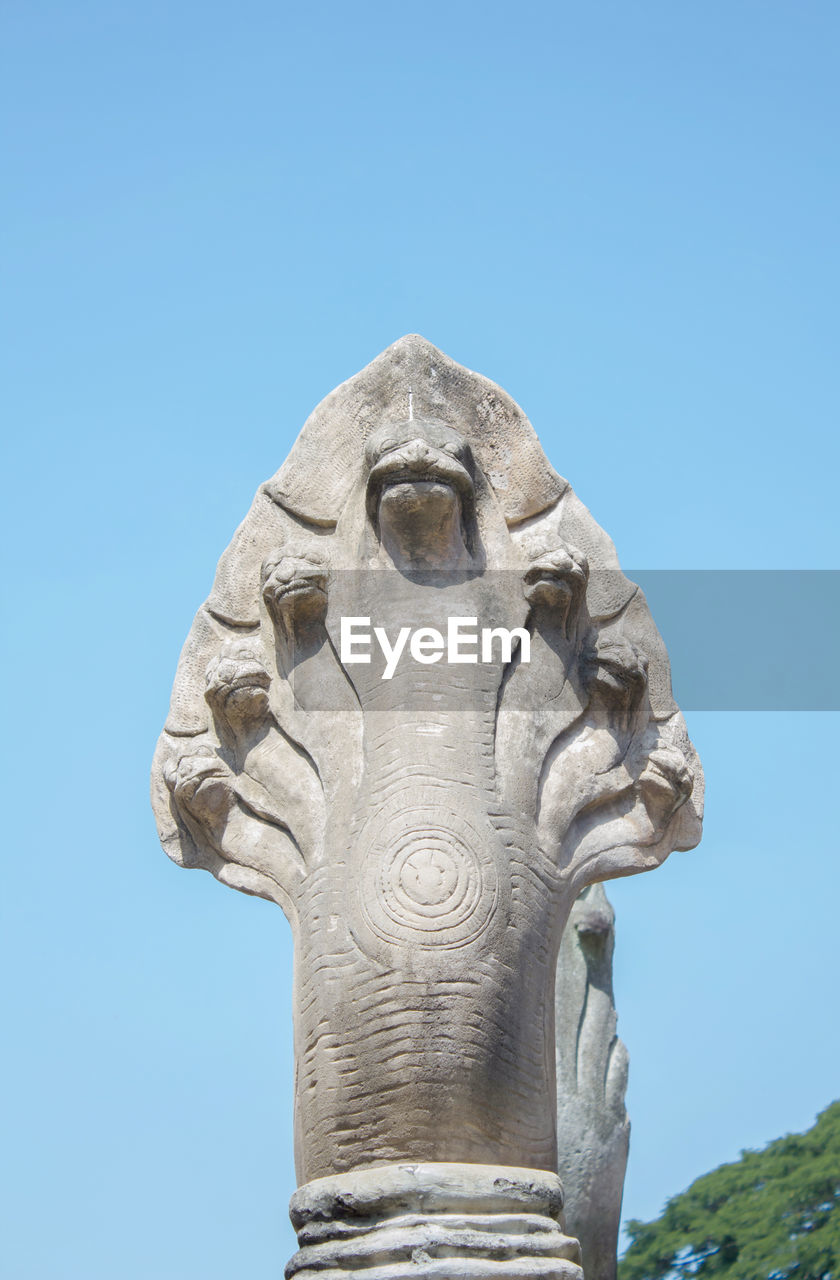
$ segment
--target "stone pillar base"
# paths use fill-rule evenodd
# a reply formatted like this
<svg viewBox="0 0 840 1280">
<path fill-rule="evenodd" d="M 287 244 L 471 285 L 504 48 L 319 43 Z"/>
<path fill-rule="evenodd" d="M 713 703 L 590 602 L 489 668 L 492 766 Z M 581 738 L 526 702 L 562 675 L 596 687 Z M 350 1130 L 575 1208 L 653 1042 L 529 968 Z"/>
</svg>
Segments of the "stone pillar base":
<svg viewBox="0 0 840 1280">
<path fill-rule="evenodd" d="M 558 1176 L 548 1172 L 500 1166 L 445 1163 L 401 1164 L 364 1168 L 304 1184 L 291 1198 L 290 1215 L 300 1247 L 285 1269 L 286 1280 L 507 1280 L 583 1280 L 578 1242 L 564 1234 L 562 1216 L 563 1194 Z"/>
</svg>

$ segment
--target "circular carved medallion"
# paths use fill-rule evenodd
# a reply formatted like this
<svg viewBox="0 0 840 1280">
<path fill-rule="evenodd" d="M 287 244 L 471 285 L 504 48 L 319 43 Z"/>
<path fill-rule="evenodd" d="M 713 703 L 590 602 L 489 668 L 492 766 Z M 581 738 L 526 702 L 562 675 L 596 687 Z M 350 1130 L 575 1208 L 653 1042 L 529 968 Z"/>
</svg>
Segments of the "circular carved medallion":
<svg viewBox="0 0 840 1280">
<path fill-rule="evenodd" d="M 483 841 L 464 815 L 429 809 L 400 809 L 395 805 L 388 814 L 380 813 L 363 834 L 363 852 L 358 889 L 363 918 L 380 939 L 393 943 L 411 943 L 422 947 L 461 946 L 477 937 L 486 927 L 494 911 L 497 894 L 497 874 L 486 846 L 493 833 L 488 832 Z"/>
</svg>

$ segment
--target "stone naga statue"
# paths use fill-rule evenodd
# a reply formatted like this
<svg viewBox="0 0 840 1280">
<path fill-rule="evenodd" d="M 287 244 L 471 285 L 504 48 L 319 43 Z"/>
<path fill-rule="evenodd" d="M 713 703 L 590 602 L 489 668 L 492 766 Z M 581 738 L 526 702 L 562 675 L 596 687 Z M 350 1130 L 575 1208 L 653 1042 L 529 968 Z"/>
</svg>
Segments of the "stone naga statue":
<svg viewBox="0 0 840 1280">
<path fill-rule="evenodd" d="M 694 847 L 700 835 L 700 770 L 671 693 L 667 657 L 641 592 L 621 574 L 612 543 L 545 458 L 529 421 L 500 387 L 459 366 L 419 336 L 399 340 L 315 408 L 282 469 L 262 487 L 219 565 L 213 589 L 186 640 L 153 770 L 153 800 L 164 849 L 180 865 L 207 868 L 225 885 L 278 902 L 292 926 L 295 941 L 296 1165 L 300 1186 L 291 1206 L 301 1245 L 287 1276 L 420 1277 L 580 1277 L 578 1245 L 563 1233 L 557 1175 L 554 1022 L 555 967 L 566 918 L 586 885 L 658 866 L 672 850 Z"/>
<path fill-rule="evenodd" d="M 556 1042 L 558 1169 L 563 1184 L 566 1226 L 579 1241 L 587 1280 L 615 1280 L 622 1195 L 629 1147 L 630 1125 L 624 1102 L 628 1070 L 628 1052 L 616 1033 L 617 1019 L 613 996 L 612 965 L 615 936 L 615 915 L 601 882 L 586 887 L 572 908 L 559 949 L 555 1000 Z"/>
</svg>

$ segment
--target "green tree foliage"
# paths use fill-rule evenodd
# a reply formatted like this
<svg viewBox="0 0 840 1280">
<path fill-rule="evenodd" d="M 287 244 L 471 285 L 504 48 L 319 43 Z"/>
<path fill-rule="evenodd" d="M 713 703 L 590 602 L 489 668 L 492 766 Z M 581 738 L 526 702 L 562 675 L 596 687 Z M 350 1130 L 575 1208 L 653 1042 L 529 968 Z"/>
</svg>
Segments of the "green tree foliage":
<svg viewBox="0 0 840 1280">
<path fill-rule="evenodd" d="M 740 1159 L 700 1177 L 684 1192 L 668 1200 L 661 1217 L 651 1223 L 630 1220 L 626 1227 L 631 1242 L 619 1264 L 619 1280 L 687 1280 L 691 1277 L 722 1277 L 738 1280 L 840 1280 L 840 1101 L 835 1102 L 819 1115 L 814 1126 L 804 1134 L 783 1136 L 760 1151 L 743 1151 Z"/>
</svg>

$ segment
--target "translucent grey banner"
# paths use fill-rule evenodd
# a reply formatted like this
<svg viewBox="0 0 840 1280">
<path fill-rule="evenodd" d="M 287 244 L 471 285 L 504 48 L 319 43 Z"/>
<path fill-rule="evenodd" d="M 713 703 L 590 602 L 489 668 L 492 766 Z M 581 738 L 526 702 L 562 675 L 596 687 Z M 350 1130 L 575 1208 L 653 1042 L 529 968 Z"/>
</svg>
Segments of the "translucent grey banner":
<svg viewBox="0 0 840 1280">
<path fill-rule="evenodd" d="M 684 711 L 840 711 L 840 686 L 834 675 L 840 625 L 840 570 L 587 570 L 582 554 L 554 551 L 536 556 L 524 570 L 436 570 L 330 569 L 320 562 L 292 562 L 281 572 L 276 568 L 263 593 L 278 641 L 278 663 L 301 706 L 339 712 L 351 685 L 387 684 L 391 707 L 434 706 L 441 695 L 434 679 L 419 678 L 435 664 L 456 666 L 447 685 L 448 710 L 456 710 L 459 690 L 466 707 L 472 706 L 472 682 L 460 676 L 469 663 L 504 667 L 528 663 L 532 640 L 540 663 L 553 648 L 562 665 L 593 647 L 596 634 L 620 634 L 650 655 L 651 694 L 667 705 L 667 663 L 654 637 L 639 587 L 668 652 L 674 698 Z M 334 650 L 334 660 L 325 664 L 316 658 L 325 643 Z M 507 641 L 491 628 L 513 628 Z"/>
<path fill-rule="evenodd" d="M 674 694 L 682 710 L 745 711 L 840 711 L 840 684 L 835 673 L 840 633 L 840 570 L 626 570 L 627 575 L 642 588 L 670 656 Z"/>
</svg>

